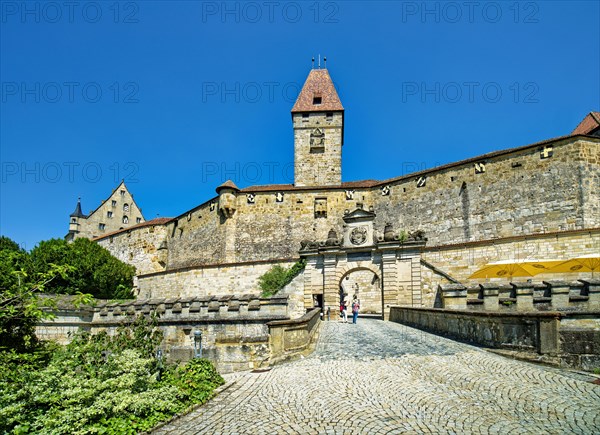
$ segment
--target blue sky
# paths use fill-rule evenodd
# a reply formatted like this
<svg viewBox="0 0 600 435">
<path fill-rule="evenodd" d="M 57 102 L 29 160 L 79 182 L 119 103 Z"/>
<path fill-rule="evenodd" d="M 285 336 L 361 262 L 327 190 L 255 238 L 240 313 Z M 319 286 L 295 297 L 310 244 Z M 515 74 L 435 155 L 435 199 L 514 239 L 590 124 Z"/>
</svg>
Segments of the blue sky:
<svg viewBox="0 0 600 435">
<path fill-rule="evenodd" d="M 598 2 L 405 2 L 332 2 L 222 2 L 218 1 L 40 2 L 1 1 L 0 6 L 0 163 L 0 232 L 31 250 L 40 240 L 65 236 L 78 195 L 86 213 L 97 207 L 123 177 L 147 219 L 178 215 L 213 197 L 215 187 L 230 177 L 239 186 L 293 182 L 293 137 L 290 109 L 311 67 L 311 56 L 327 56 L 327 65 L 346 110 L 342 176 L 344 181 L 388 178 L 489 152 L 568 134 L 589 111 L 600 109 L 600 10 Z"/>
</svg>

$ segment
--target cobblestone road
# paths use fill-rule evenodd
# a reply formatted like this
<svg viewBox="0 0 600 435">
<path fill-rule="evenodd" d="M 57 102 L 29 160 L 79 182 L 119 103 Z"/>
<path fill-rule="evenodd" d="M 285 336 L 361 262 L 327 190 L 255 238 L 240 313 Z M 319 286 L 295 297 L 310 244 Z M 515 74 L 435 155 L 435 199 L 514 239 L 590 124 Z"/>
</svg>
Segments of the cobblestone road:
<svg viewBox="0 0 600 435">
<path fill-rule="evenodd" d="M 323 323 L 317 349 L 310 357 L 273 367 L 271 371 L 260 373 L 241 373 L 229 375 L 226 379 L 235 383 L 205 406 L 154 432 L 158 434 L 351 434 L 451 433 L 520 434 L 565 433 L 588 434 L 600 433 L 600 386 L 593 384 L 584 376 L 512 360 L 394 323 L 361 319 L 357 325 L 328 322 Z"/>
</svg>

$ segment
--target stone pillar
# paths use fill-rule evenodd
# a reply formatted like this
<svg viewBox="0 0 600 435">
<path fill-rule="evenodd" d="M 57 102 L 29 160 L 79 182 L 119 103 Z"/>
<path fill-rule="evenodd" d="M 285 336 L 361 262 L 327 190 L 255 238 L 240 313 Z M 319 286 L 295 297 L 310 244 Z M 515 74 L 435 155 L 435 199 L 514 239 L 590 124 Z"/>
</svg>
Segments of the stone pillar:
<svg viewBox="0 0 600 435">
<path fill-rule="evenodd" d="M 339 281 L 336 273 L 337 257 L 337 251 L 324 252 L 323 297 L 323 302 L 325 313 L 329 307 L 331 314 L 331 320 L 337 320 L 339 316 Z"/>
<path fill-rule="evenodd" d="M 382 300 L 382 312 L 384 320 L 389 320 L 389 306 L 397 304 L 399 300 L 398 293 L 398 285 L 396 251 L 395 249 L 391 249 L 382 251 L 382 287 L 383 291 Z M 404 298 L 401 298 L 402 303 L 404 306 Z M 407 301 L 406 305 L 410 304 Z"/>
<path fill-rule="evenodd" d="M 484 283 L 479 285 L 482 289 L 482 293 L 484 304 L 484 310 L 489 311 L 497 311 L 499 307 L 498 308 L 499 298 L 499 285 L 496 283 Z"/>
<path fill-rule="evenodd" d="M 592 278 L 593 279 L 582 279 L 578 281 L 582 282 L 585 286 L 586 291 L 588 298 L 588 308 L 591 310 L 596 310 L 600 309 L 600 279 L 596 279 Z"/>
<path fill-rule="evenodd" d="M 550 288 L 551 304 L 553 309 L 557 309 L 566 308 L 569 306 L 569 298 L 570 288 L 568 283 L 564 281 L 555 280 L 553 281 L 544 281 L 542 282 Z"/>
<path fill-rule="evenodd" d="M 321 284 L 317 289 L 313 284 L 313 276 L 317 271 L 317 257 L 318 253 L 311 253 L 306 256 L 306 264 L 304 272 L 304 308 L 309 309 L 313 307 L 313 303 L 312 294 L 323 294 L 323 287 Z"/>
<path fill-rule="evenodd" d="M 514 295 L 516 299 L 516 307 L 517 311 L 533 311 L 533 290 L 534 286 L 533 283 L 523 282 L 516 283 L 511 283 L 514 290 Z"/>
<path fill-rule="evenodd" d="M 439 291 L 441 292 L 443 301 L 443 307 L 446 309 L 466 309 L 467 294 L 466 287 L 461 284 L 443 284 L 439 286 Z"/>
</svg>

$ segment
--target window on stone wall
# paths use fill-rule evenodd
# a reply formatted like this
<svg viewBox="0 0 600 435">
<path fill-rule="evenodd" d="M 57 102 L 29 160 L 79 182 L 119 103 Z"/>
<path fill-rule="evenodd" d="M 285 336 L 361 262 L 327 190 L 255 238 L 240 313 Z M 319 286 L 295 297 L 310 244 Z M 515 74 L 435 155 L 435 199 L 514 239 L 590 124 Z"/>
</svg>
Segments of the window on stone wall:
<svg viewBox="0 0 600 435">
<path fill-rule="evenodd" d="M 110 218 L 114 217 L 113 216 L 113 212 L 112 211 L 108 211 L 107 213 L 107 217 Z"/>
<path fill-rule="evenodd" d="M 99 226 L 99 230 L 103 230 L 101 231 L 105 230 L 105 224 L 103 223 L 99 223 L 98 228 Z"/>
<path fill-rule="evenodd" d="M 120 190 L 120 194 L 123 198 L 125 195 L 125 190 Z"/>
<path fill-rule="evenodd" d="M 123 206 L 123 211 L 125 212 L 129 212 L 129 204 L 125 203 Z"/>
<path fill-rule="evenodd" d="M 116 200 L 112 200 L 112 207 L 116 207 L 117 203 L 117 201 Z"/>
<path fill-rule="evenodd" d="M 330 122 L 333 121 L 333 112 L 327 112 L 326 115 L 326 121 Z"/>
<path fill-rule="evenodd" d="M 141 218 L 139 217 L 136 218 L 136 223 L 139 223 L 137 224 L 141 223 Z"/>
<path fill-rule="evenodd" d="M 128 218 L 127 216 L 123 216 L 122 221 L 122 223 L 127 224 L 128 222 Z"/>
</svg>

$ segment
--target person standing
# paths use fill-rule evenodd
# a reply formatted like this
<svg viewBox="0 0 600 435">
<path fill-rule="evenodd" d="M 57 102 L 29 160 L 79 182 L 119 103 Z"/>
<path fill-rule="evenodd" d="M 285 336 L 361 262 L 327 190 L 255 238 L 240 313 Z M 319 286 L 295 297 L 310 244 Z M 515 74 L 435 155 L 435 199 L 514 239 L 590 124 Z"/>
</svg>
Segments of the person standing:
<svg viewBox="0 0 600 435">
<path fill-rule="evenodd" d="M 340 309 L 341 307 L 342 320 L 344 323 L 348 323 L 347 310 L 347 304 L 346 300 L 342 300 Z"/>
<path fill-rule="evenodd" d="M 352 308 L 353 322 L 351 323 L 356 324 L 357 322 L 357 320 L 360 307 L 360 301 L 358 300 L 356 294 L 353 299 Z"/>
</svg>

